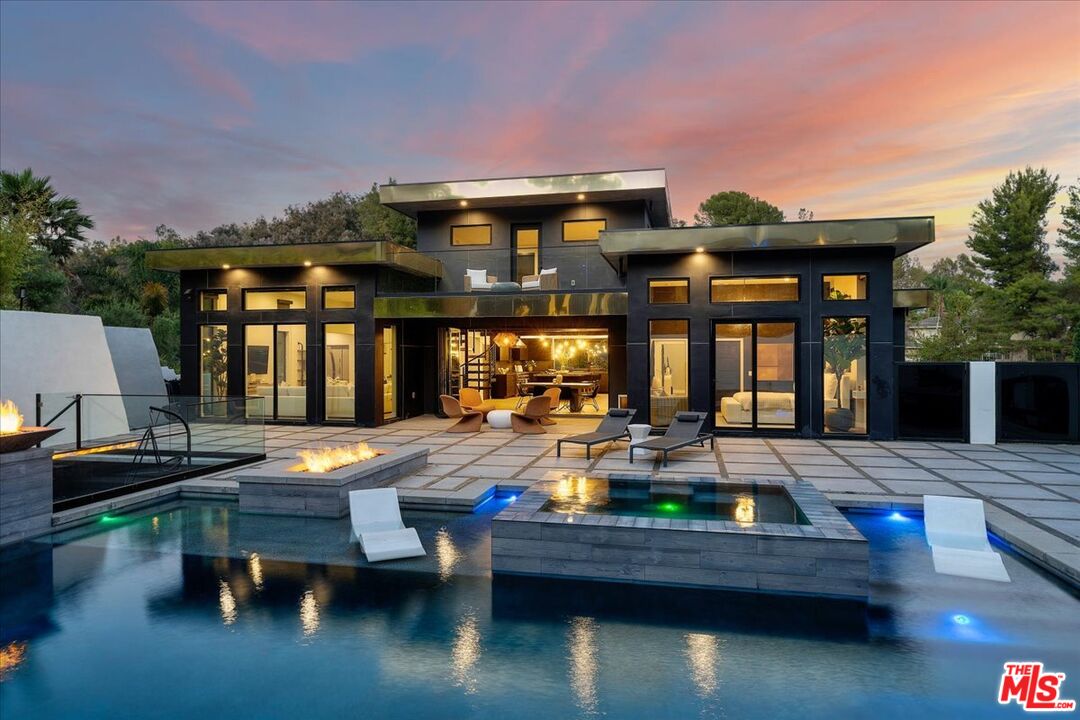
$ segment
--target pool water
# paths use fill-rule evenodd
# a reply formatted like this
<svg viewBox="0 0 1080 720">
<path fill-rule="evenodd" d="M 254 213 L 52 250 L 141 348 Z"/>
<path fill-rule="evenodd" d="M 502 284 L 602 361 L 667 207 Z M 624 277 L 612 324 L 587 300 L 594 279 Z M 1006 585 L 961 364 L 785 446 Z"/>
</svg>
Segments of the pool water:
<svg viewBox="0 0 1080 720">
<path fill-rule="evenodd" d="M 855 514 L 848 516 L 871 543 L 871 604 L 867 613 L 801 599 L 550 581 L 492 582 L 488 568 L 490 518 L 506 501 L 494 501 L 474 516 L 407 512 L 429 552 L 427 558 L 367 566 L 349 538 L 348 521 L 242 515 L 227 504 L 175 504 L 130 517 L 109 517 L 91 526 L 5 551 L 0 562 L 0 718 L 441 718 L 937 718 L 1022 717 L 1018 706 L 1000 707 L 994 698 L 1004 661 L 1041 660 L 1051 671 L 1067 673 L 1064 697 L 1080 698 L 1080 606 L 1077 595 L 1010 554 L 1004 560 L 1013 582 L 1004 584 L 935 575 L 919 519 Z"/>
<path fill-rule="evenodd" d="M 786 491 L 780 486 L 685 481 L 676 483 L 651 482 L 647 479 L 605 479 L 578 477 L 558 482 L 552 496 L 540 511 L 571 514 L 590 514 L 706 520 L 729 520 L 748 523 L 810 524 Z"/>
</svg>

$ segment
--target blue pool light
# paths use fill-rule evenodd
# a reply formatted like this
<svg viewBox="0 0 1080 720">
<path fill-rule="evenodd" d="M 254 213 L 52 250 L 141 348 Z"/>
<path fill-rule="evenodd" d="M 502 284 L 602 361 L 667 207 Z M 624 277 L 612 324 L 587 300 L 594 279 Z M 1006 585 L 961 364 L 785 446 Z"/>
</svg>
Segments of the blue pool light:
<svg viewBox="0 0 1080 720">
<path fill-rule="evenodd" d="M 969 616 L 962 614 L 956 614 L 952 616 L 953 622 L 959 625 L 968 625 L 971 623 L 971 619 Z"/>
<path fill-rule="evenodd" d="M 509 498 L 509 502 L 512 503 L 516 501 L 517 497 L 517 495 L 510 495 Z"/>
<path fill-rule="evenodd" d="M 890 520 L 897 521 L 907 521 L 908 519 L 907 517 L 898 511 L 894 511 L 888 516 Z"/>
</svg>

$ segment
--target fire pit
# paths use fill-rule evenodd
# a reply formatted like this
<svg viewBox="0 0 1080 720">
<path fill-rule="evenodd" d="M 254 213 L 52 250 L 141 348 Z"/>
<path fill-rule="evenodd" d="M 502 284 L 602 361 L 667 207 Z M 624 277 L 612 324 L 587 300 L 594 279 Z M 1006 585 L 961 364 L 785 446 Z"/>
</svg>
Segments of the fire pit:
<svg viewBox="0 0 1080 720">
<path fill-rule="evenodd" d="M 370 448 L 365 442 L 342 447 L 305 449 L 296 453 L 301 462 L 288 458 L 274 460 L 238 473 L 240 512 L 314 517 L 342 517 L 348 513 L 348 493 L 353 490 L 388 486 L 400 477 L 413 473 L 427 464 L 427 448 L 386 450 Z"/>
<path fill-rule="evenodd" d="M 23 417 L 14 403 L 11 400 L 0 402 L 0 454 L 30 449 L 45 439 L 61 431 L 63 428 L 52 428 L 28 426 L 23 425 Z"/>
<path fill-rule="evenodd" d="M 33 447 L 62 428 L 44 428 L 23 426 L 23 417 L 13 402 L 4 400 L 0 405 L 0 545 L 39 535 L 51 529 L 53 493 L 52 449 Z"/>
</svg>

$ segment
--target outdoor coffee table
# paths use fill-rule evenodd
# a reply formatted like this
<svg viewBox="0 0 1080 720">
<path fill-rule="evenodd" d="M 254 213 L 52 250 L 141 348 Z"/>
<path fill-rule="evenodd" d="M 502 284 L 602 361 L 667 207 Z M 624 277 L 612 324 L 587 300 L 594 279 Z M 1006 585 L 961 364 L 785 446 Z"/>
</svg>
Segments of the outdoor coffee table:
<svg viewBox="0 0 1080 720">
<path fill-rule="evenodd" d="M 498 409 L 487 412 L 487 421 L 491 429 L 507 429 L 511 428 L 511 420 L 512 410 Z"/>
<path fill-rule="evenodd" d="M 652 429 L 652 426 L 648 424 L 629 424 L 628 429 L 631 436 L 630 444 L 631 452 L 635 452 L 634 459 L 647 458 L 650 453 L 654 453 L 654 451 L 643 449 L 637 450 L 631 449 L 636 445 L 641 443 L 647 440 Z"/>
</svg>

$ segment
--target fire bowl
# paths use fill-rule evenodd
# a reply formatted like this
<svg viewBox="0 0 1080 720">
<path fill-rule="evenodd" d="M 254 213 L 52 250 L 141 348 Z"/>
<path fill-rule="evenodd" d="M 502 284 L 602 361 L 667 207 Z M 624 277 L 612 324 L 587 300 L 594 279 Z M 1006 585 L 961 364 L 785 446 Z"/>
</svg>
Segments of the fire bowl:
<svg viewBox="0 0 1080 720">
<path fill-rule="evenodd" d="M 310 472 L 297 469 L 297 457 L 273 460 L 239 472 L 234 477 L 238 481 L 240 511 L 248 513 L 288 515 L 308 517 L 342 517 L 348 513 L 348 493 L 354 490 L 388 486 L 400 477 L 414 473 L 428 463 L 428 452 L 427 448 L 413 449 L 396 448 L 381 451 L 374 458 L 350 464 L 328 472 Z"/>
<path fill-rule="evenodd" d="M 64 429 L 62 428 L 23 426 L 17 432 L 0 434 L 0 453 L 6 453 L 29 449 Z"/>
</svg>

